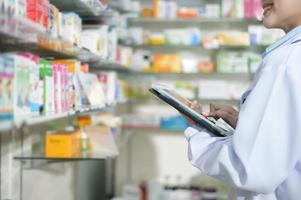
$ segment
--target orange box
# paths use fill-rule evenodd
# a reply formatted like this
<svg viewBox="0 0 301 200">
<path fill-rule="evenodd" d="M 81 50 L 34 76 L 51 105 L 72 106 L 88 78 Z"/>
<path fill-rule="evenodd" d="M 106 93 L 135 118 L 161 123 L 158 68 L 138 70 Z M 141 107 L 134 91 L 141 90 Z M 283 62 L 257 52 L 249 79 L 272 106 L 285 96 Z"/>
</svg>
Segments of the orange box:
<svg viewBox="0 0 301 200">
<path fill-rule="evenodd" d="M 181 56 L 177 55 L 172 55 L 166 54 L 164 55 L 154 55 L 152 59 L 152 68 L 153 72 L 174 73 L 179 73 L 182 71 L 181 60 Z"/>
<path fill-rule="evenodd" d="M 49 134 L 46 136 L 45 147 L 45 155 L 46 157 L 55 158 L 69 158 L 78 157 L 80 154 L 80 134 L 79 130 L 74 132 L 70 132 L 56 133 Z"/>
</svg>

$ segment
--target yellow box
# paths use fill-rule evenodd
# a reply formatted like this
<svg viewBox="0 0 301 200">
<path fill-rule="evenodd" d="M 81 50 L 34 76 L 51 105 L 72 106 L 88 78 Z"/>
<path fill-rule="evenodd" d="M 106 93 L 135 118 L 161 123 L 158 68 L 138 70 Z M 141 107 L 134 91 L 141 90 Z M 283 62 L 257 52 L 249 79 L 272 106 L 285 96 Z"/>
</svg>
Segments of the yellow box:
<svg viewBox="0 0 301 200">
<path fill-rule="evenodd" d="M 69 158 L 78 157 L 80 153 L 80 132 L 78 131 L 74 131 L 76 132 L 72 132 L 48 134 L 46 137 L 45 146 L 45 153 L 46 157 L 59 158 Z"/>
</svg>

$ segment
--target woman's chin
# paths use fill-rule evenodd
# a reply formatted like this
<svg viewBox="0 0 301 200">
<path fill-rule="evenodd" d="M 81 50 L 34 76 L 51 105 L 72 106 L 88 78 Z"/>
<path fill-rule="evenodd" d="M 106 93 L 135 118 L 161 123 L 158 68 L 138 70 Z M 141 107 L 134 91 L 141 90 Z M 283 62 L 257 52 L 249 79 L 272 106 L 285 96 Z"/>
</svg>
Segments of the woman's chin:
<svg viewBox="0 0 301 200">
<path fill-rule="evenodd" d="M 264 27 L 269 28 L 277 28 L 276 24 L 272 22 L 274 21 L 269 17 L 264 17 L 263 19 L 263 23 Z"/>
</svg>

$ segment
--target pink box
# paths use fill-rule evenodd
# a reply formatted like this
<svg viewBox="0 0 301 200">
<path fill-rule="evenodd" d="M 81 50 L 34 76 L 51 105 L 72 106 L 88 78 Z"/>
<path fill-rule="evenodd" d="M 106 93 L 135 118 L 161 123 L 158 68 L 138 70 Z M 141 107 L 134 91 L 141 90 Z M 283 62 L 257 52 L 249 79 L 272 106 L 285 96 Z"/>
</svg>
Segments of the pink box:
<svg viewBox="0 0 301 200">
<path fill-rule="evenodd" d="M 252 18 L 252 0 L 245 0 L 244 3 L 244 17 L 247 18 Z"/>
<path fill-rule="evenodd" d="M 254 18 L 258 18 L 262 16 L 263 12 L 262 6 L 261 4 L 261 0 L 253 0 L 252 5 L 252 17 Z"/>
<path fill-rule="evenodd" d="M 61 76 L 61 80 L 62 96 L 61 102 L 62 112 L 67 112 L 69 111 L 68 107 L 69 109 L 68 100 L 68 69 L 66 65 L 61 65 L 62 72 Z"/>
<path fill-rule="evenodd" d="M 61 101 L 62 103 L 62 86 L 61 81 L 62 73 L 62 68 L 61 64 L 59 64 L 55 63 L 53 67 L 53 71 L 54 85 L 54 109 L 56 114 L 60 113 L 62 110 Z"/>
</svg>

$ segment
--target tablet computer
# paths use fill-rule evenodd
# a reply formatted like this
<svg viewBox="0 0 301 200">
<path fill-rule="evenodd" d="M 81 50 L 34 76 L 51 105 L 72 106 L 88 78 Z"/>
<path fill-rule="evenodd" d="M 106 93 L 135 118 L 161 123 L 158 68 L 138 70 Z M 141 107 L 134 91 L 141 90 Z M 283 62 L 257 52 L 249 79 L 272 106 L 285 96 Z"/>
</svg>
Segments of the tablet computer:
<svg viewBox="0 0 301 200">
<path fill-rule="evenodd" d="M 213 118 L 208 118 L 190 108 L 191 102 L 176 92 L 176 91 L 169 87 L 164 85 L 157 85 L 157 84 L 152 86 L 149 90 L 151 93 L 168 104 L 173 107 L 181 113 L 185 114 L 188 117 L 196 123 L 205 128 L 211 133 L 215 136 L 222 137 L 228 136 L 233 134 L 234 130 L 230 125 L 226 124 L 222 126 Z"/>
</svg>

